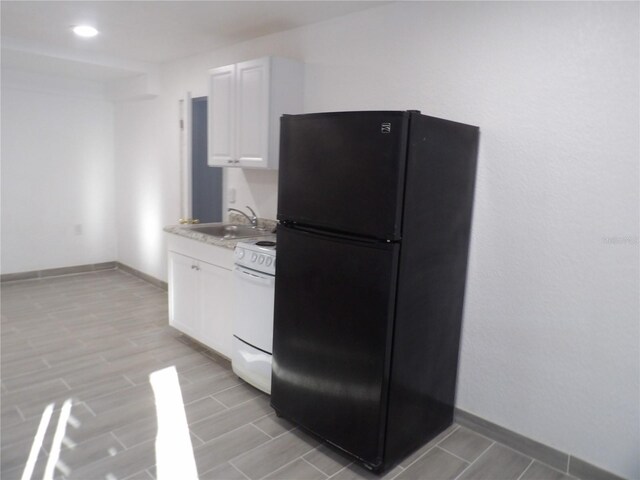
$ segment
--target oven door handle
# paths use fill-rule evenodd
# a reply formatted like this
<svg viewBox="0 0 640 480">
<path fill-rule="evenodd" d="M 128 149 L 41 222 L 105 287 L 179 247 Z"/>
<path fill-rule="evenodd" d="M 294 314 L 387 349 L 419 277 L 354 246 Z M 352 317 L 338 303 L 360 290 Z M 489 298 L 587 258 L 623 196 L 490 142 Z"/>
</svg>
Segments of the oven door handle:
<svg viewBox="0 0 640 480">
<path fill-rule="evenodd" d="M 258 284 L 271 286 L 274 282 L 274 277 L 270 275 L 264 274 L 259 274 L 258 272 L 254 272 L 250 271 L 236 265 L 234 271 L 238 274 L 244 279 Z"/>
</svg>

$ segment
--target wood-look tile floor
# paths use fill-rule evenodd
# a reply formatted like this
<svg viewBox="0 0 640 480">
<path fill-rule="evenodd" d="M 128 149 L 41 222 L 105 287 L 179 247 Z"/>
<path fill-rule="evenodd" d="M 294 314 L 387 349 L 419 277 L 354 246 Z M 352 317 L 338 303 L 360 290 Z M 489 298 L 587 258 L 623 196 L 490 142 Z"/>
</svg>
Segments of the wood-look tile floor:
<svg viewBox="0 0 640 480">
<path fill-rule="evenodd" d="M 168 326 L 166 292 L 119 270 L 7 283 L 1 285 L 1 479 L 19 479 L 31 470 L 33 479 L 42 479 L 45 472 L 53 472 L 53 478 L 92 480 L 154 479 L 156 475 L 156 402 L 149 375 L 174 366 L 177 373 L 195 462 L 200 479 L 374 479 L 409 479 L 566 480 L 571 478 L 545 465 L 463 427 L 455 425 L 382 477 L 374 475 L 272 413 L 267 396 L 235 377 L 227 361 L 193 343 Z"/>
</svg>

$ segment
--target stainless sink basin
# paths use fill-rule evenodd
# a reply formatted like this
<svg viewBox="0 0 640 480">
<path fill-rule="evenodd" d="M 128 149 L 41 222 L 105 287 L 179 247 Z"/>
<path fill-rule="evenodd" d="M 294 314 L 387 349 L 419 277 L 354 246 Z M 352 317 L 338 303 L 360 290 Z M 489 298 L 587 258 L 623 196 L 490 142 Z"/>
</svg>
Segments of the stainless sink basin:
<svg viewBox="0 0 640 480">
<path fill-rule="evenodd" d="M 216 224 L 212 225 L 202 225 L 190 226 L 189 228 L 194 231 L 205 234 L 221 238 L 229 239 L 253 237 L 263 235 L 267 233 L 267 231 L 250 225 L 238 224 Z"/>
</svg>

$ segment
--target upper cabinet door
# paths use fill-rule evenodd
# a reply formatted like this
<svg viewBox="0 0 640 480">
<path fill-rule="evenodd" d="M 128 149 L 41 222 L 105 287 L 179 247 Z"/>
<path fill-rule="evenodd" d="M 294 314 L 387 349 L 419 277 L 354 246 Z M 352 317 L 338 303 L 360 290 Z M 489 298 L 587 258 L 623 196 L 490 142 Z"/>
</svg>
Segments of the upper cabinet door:
<svg viewBox="0 0 640 480">
<path fill-rule="evenodd" d="M 236 103 L 237 107 L 236 130 L 236 153 L 241 167 L 266 167 L 268 160 L 268 138 L 269 106 L 270 100 L 269 96 L 270 66 L 269 58 L 259 59 L 240 63 L 236 65 Z"/>
<path fill-rule="evenodd" d="M 209 127 L 209 156 L 208 165 L 213 166 L 231 166 L 247 168 L 259 168 L 278 169 L 279 149 L 280 117 L 284 114 L 296 114 L 302 112 L 304 67 L 302 63 L 287 59 L 274 57 L 261 58 L 210 70 Z"/>
<path fill-rule="evenodd" d="M 215 68 L 209 71 L 209 97 L 208 101 L 209 115 L 209 165 L 219 167 L 232 165 L 235 161 L 236 156 L 235 147 L 235 87 L 236 65 L 228 65 L 225 67 Z"/>
<path fill-rule="evenodd" d="M 235 64 L 210 70 L 210 93 L 208 101 L 208 141 L 208 165 L 213 166 L 230 166 L 237 162 L 235 147 L 235 88 L 236 68 Z"/>
</svg>

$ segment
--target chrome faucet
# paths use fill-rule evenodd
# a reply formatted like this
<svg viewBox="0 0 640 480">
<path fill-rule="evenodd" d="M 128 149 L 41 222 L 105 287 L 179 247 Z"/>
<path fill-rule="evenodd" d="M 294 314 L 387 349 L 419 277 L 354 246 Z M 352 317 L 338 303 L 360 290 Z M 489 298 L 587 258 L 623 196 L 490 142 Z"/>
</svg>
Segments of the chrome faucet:
<svg viewBox="0 0 640 480">
<path fill-rule="evenodd" d="M 246 213 L 240 210 L 233 208 L 228 208 L 228 212 L 234 211 L 241 214 L 248 219 L 249 223 L 254 227 L 258 227 L 258 219 L 255 212 L 254 211 L 251 207 L 247 206 L 245 207 L 251 212 L 252 216 L 247 215 Z"/>
</svg>

